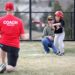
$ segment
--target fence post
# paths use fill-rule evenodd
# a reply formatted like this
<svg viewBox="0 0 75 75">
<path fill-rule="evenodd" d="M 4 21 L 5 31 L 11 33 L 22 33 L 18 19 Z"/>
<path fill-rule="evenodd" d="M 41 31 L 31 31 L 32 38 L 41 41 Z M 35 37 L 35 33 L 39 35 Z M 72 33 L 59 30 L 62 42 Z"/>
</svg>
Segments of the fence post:
<svg viewBox="0 0 75 75">
<path fill-rule="evenodd" d="M 70 22 L 71 26 L 71 38 L 69 39 L 72 39 L 72 12 L 69 13 L 71 16 Z"/>
<path fill-rule="evenodd" d="M 31 5 L 31 0 L 29 0 L 29 24 L 30 28 L 29 26 L 29 32 L 30 36 L 29 37 L 31 42 L 32 38 L 32 13 L 31 15 L 32 9 L 31 7 L 32 3 Z"/>
<path fill-rule="evenodd" d="M 75 0 L 74 2 L 74 42 L 75 40 Z"/>
</svg>

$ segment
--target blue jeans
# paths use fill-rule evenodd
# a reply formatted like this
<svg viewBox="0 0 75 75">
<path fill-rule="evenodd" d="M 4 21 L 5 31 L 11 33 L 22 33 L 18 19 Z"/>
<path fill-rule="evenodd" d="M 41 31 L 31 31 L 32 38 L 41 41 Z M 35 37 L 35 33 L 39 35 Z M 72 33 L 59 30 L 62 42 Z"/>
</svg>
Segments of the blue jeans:
<svg viewBox="0 0 75 75">
<path fill-rule="evenodd" d="M 41 40 L 44 47 L 46 53 L 49 53 L 50 51 L 49 47 L 52 48 L 54 53 L 56 54 L 57 53 L 57 49 L 54 45 L 53 41 L 46 37 L 47 38 L 44 38 Z"/>
</svg>

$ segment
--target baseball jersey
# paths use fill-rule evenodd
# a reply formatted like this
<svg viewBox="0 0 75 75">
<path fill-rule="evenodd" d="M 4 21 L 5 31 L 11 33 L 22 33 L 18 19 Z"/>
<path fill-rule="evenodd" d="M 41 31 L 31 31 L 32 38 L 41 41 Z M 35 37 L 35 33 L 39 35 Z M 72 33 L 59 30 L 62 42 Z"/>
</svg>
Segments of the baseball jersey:
<svg viewBox="0 0 75 75">
<path fill-rule="evenodd" d="M 21 33 L 22 34 L 24 34 L 24 29 L 22 20 L 14 16 L 14 15 L 9 14 L 5 16 L 0 19 L 0 29 L 1 35 L 0 44 L 4 44 L 5 45 L 19 48 L 20 41 L 19 41 Z"/>
<path fill-rule="evenodd" d="M 61 23 L 60 27 L 57 31 L 57 27 L 55 25 L 55 32 L 53 33 L 58 34 L 63 32 L 63 29 L 65 24 L 64 20 L 60 20 L 59 22 L 54 21 L 54 23 Z"/>
</svg>

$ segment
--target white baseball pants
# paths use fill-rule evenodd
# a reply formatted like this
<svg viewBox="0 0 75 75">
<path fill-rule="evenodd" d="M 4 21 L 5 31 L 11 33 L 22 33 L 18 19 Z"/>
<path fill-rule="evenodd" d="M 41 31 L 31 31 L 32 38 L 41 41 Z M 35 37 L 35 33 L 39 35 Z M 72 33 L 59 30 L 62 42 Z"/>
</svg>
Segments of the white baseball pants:
<svg viewBox="0 0 75 75">
<path fill-rule="evenodd" d="M 57 52 L 64 53 L 64 42 L 63 41 L 65 37 L 65 32 L 59 34 L 55 34 L 54 43 L 54 44 L 58 50 Z"/>
</svg>

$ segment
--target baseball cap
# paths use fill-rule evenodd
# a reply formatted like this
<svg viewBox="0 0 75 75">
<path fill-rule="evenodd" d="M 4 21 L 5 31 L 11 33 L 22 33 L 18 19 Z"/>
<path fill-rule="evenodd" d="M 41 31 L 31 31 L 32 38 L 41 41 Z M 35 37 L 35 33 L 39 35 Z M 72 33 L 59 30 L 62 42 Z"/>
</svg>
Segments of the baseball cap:
<svg viewBox="0 0 75 75">
<path fill-rule="evenodd" d="M 5 5 L 5 9 L 6 11 L 9 10 L 14 10 L 14 6 L 13 2 L 7 2 Z"/>
</svg>

